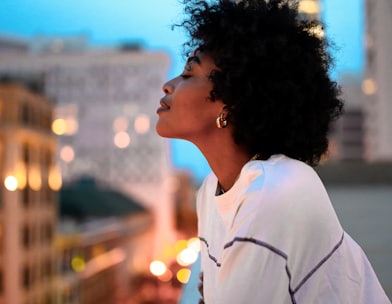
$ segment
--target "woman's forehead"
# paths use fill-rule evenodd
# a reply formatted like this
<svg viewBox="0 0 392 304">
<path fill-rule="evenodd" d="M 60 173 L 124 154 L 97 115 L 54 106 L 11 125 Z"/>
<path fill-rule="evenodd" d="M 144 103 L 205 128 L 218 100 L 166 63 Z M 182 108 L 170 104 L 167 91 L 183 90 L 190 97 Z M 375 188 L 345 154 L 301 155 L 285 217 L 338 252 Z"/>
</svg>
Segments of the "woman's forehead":
<svg viewBox="0 0 392 304">
<path fill-rule="evenodd" d="M 199 64 L 200 65 L 212 67 L 216 68 L 215 62 L 212 56 L 205 52 L 204 52 L 198 48 L 197 48 L 190 54 L 187 60 L 187 63 L 191 63 L 190 62 Z"/>
</svg>

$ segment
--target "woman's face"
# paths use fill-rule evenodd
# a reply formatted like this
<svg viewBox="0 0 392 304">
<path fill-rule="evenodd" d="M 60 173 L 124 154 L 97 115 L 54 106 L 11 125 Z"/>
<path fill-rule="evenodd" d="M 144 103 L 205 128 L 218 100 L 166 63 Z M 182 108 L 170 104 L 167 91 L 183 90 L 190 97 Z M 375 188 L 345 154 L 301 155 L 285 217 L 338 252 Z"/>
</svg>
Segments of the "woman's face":
<svg viewBox="0 0 392 304">
<path fill-rule="evenodd" d="M 184 139 L 193 142 L 200 140 L 205 136 L 209 136 L 212 130 L 216 128 L 215 121 L 217 117 L 223 109 L 223 104 L 220 100 L 210 101 L 210 95 L 213 85 L 209 78 L 211 71 L 216 67 L 211 57 L 197 50 L 189 57 L 181 75 L 167 82 L 163 86 L 163 91 L 165 95 L 161 100 L 157 113 L 159 117 L 156 127 L 157 133 L 163 137 Z"/>
</svg>

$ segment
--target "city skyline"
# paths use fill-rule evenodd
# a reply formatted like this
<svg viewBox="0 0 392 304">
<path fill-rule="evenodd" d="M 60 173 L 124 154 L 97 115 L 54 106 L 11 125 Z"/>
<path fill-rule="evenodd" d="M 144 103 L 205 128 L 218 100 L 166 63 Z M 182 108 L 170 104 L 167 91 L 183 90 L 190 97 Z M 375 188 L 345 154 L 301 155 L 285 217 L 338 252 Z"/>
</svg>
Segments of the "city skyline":
<svg viewBox="0 0 392 304">
<path fill-rule="evenodd" d="M 134 3 L 123 0 L 93 2 L 92 0 L 80 1 L 72 0 L 65 2 L 56 2 L 45 0 L 37 0 L 32 3 L 27 3 L 21 0 L 3 0 L 0 4 L 0 10 L 5 13 L 0 20 L 0 35 L 13 36 L 28 40 L 41 35 L 46 36 L 65 36 L 82 35 L 88 38 L 92 46 L 101 47 L 117 45 L 129 41 L 140 42 L 146 50 L 165 50 L 171 58 L 171 67 L 166 78 L 172 77 L 181 71 L 184 58 L 181 53 L 182 49 L 181 45 L 185 38 L 184 34 L 181 29 L 172 30 L 170 26 L 181 20 L 182 6 L 179 0 L 168 0 L 162 1 L 150 0 Z M 322 0 L 321 5 L 321 18 L 326 26 L 326 33 L 334 43 L 333 54 L 335 58 L 335 64 L 331 74 L 333 78 L 338 79 L 344 74 L 362 74 L 364 69 L 363 50 L 363 2 L 354 0 L 343 1 L 333 0 Z M 204 158 L 193 144 L 178 140 L 171 140 L 172 162 L 176 168 L 189 170 L 199 182 L 209 172 L 209 168 Z"/>
</svg>

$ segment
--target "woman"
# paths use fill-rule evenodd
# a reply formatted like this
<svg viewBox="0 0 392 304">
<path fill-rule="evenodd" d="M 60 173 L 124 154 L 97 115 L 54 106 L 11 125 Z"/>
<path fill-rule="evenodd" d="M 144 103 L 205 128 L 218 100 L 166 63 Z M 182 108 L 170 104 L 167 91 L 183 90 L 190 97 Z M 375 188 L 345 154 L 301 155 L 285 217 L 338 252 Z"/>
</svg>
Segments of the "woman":
<svg viewBox="0 0 392 304">
<path fill-rule="evenodd" d="M 319 22 L 301 20 L 294 5 L 284 0 L 259 0 L 229 1 L 221 0 L 212 4 L 202 1 L 186 1 L 189 18 L 181 24 L 190 33 L 190 41 L 185 45 L 192 51 L 181 75 L 163 84 L 164 96 L 157 111 L 159 118 L 156 127 L 158 134 L 164 137 L 184 139 L 194 143 L 207 159 L 212 171 L 200 188 L 197 204 L 199 234 L 202 244 L 203 295 L 205 303 L 354 303 L 389 303 L 387 298 L 362 250 L 343 230 L 332 207 L 322 183 L 312 168 L 324 157 L 328 147 L 327 135 L 332 121 L 342 113 L 342 105 L 337 84 L 329 79 L 328 70 L 331 59 L 326 50 L 327 42 L 317 34 L 320 27 Z"/>
</svg>

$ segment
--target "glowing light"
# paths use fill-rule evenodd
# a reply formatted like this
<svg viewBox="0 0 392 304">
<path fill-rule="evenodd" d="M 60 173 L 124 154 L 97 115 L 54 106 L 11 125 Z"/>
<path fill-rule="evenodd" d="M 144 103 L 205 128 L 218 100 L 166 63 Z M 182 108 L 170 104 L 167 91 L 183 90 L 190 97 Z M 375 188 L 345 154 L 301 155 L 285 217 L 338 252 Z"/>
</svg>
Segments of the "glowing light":
<svg viewBox="0 0 392 304">
<path fill-rule="evenodd" d="M 48 184 L 51 189 L 55 191 L 61 190 L 60 189 L 62 185 L 62 178 L 60 169 L 58 165 L 54 165 L 50 168 L 48 178 Z"/>
<path fill-rule="evenodd" d="M 15 191 L 18 187 L 18 182 L 16 178 L 17 177 L 11 176 L 7 176 L 4 181 L 4 184 L 7 190 L 11 191 Z"/>
<path fill-rule="evenodd" d="M 167 282 L 171 280 L 173 276 L 173 274 L 168 268 L 165 273 L 163 275 L 159 276 L 158 275 L 159 280 L 164 281 L 162 282 Z"/>
<path fill-rule="evenodd" d="M 318 14 L 320 11 L 320 7 L 318 2 L 313 0 L 303 0 L 301 1 L 300 1 L 298 9 L 300 13 L 301 12 L 307 14 Z"/>
<path fill-rule="evenodd" d="M 71 265 L 72 269 L 76 272 L 83 272 L 85 270 L 86 266 L 86 264 L 83 258 L 82 257 L 74 256 L 71 261 Z"/>
<path fill-rule="evenodd" d="M 37 191 L 41 190 L 42 182 L 40 168 L 36 165 L 31 165 L 28 172 L 28 181 L 30 186 L 32 190 Z"/>
<path fill-rule="evenodd" d="M 65 120 L 61 118 L 57 118 L 59 119 L 55 119 L 52 124 L 52 128 L 53 132 L 57 135 L 61 135 L 65 134 L 65 133 L 67 129 L 67 124 Z"/>
<path fill-rule="evenodd" d="M 150 119 L 147 115 L 141 114 L 137 116 L 134 123 L 134 128 L 136 132 L 140 134 L 144 134 L 148 132 L 150 128 Z"/>
<path fill-rule="evenodd" d="M 67 118 L 66 121 L 66 127 L 65 134 L 69 135 L 73 135 L 77 133 L 78 129 L 78 121 L 74 118 Z"/>
<path fill-rule="evenodd" d="M 150 263 L 150 270 L 153 275 L 157 276 L 161 276 L 165 273 L 167 269 L 166 265 L 162 261 L 156 260 L 154 260 L 154 261 Z"/>
<path fill-rule="evenodd" d="M 178 253 L 187 248 L 188 246 L 188 242 L 185 240 L 180 240 L 176 242 L 175 247 L 177 253 Z"/>
<path fill-rule="evenodd" d="M 364 94 L 368 95 L 372 95 L 376 93 L 377 91 L 377 85 L 374 79 L 370 78 L 366 78 L 362 83 L 362 90 Z"/>
<path fill-rule="evenodd" d="M 74 149 L 70 146 L 64 146 L 60 151 L 60 157 L 64 162 L 69 163 L 73 161 L 75 156 Z"/>
<path fill-rule="evenodd" d="M 200 239 L 196 237 L 192 237 L 194 238 L 190 238 L 187 243 L 188 248 L 190 248 L 194 250 L 195 252 L 199 252 L 200 250 Z"/>
<path fill-rule="evenodd" d="M 128 127 L 129 123 L 128 118 L 124 117 L 118 117 L 114 120 L 113 125 L 113 130 L 116 132 L 126 131 Z"/>
<path fill-rule="evenodd" d="M 18 185 L 18 189 L 23 189 L 25 188 L 27 183 L 26 172 L 26 166 L 24 162 L 20 162 L 18 163 L 17 163 L 15 171 L 15 177 L 17 180 Z"/>
<path fill-rule="evenodd" d="M 170 259 L 174 257 L 178 254 L 175 249 L 173 245 L 168 243 L 164 245 L 163 248 L 161 255 L 161 256 L 164 260 L 166 259 Z"/>
<path fill-rule="evenodd" d="M 59 118 L 55 119 L 52 123 L 52 131 L 57 135 L 65 135 L 63 134 L 70 135 L 74 135 L 78 130 L 78 122 L 75 118 L 71 117 L 69 117 L 65 119 L 63 118 Z"/>
<path fill-rule="evenodd" d="M 191 275 L 191 271 L 188 269 L 184 268 L 179 270 L 176 275 L 177 278 L 180 283 L 184 284 L 188 283 L 189 279 Z"/>
<path fill-rule="evenodd" d="M 131 140 L 130 137 L 127 132 L 121 131 L 123 132 L 120 132 L 116 133 L 114 139 L 114 143 L 117 147 L 121 149 L 125 148 L 129 145 Z"/>
<path fill-rule="evenodd" d="M 115 248 L 96 257 L 91 258 L 88 262 L 85 263 L 85 268 L 81 276 L 82 279 L 87 279 L 92 277 L 106 269 L 113 269 L 112 267 L 121 263 L 125 260 L 126 255 L 123 249 Z"/>
<path fill-rule="evenodd" d="M 105 248 L 102 244 L 98 244 L 92 247 L 92 256 L 95 257 L 99 256 L 105 253 Z"/>
<path fill-rule="evenodd" d="M 198 256 L 198 255 L 193 249 L 189 248 L 186 248 L 183 250 L 178 254 L 176 259 L 179 265 L 184 266 L 188 266 L 192 264 L 197 260 Z"/>
</svg>

